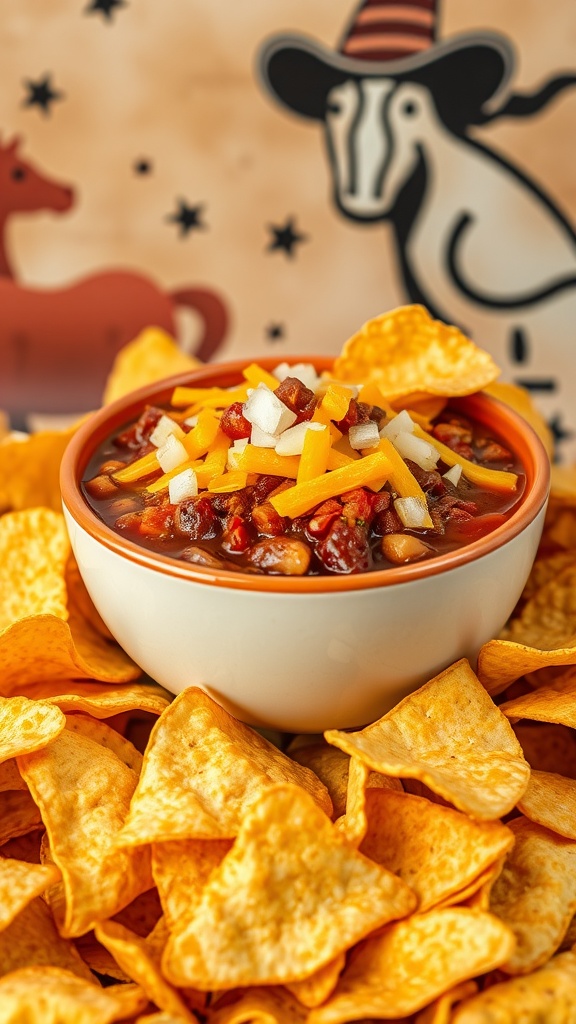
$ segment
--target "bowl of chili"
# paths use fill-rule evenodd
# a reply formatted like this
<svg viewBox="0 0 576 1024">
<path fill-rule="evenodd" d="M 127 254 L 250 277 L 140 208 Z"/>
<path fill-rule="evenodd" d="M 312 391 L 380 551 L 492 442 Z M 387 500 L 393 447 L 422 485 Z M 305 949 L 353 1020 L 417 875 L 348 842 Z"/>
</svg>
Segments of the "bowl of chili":
<svg viewBox="0 0 576 1024">
<path fill-rule="evenodd" d="M 433 419 L 373 402 L 375 392 L 330 380 L 331 359 L 294 357 L 278 368 L 272 359 L 211 365 L 139 390 L 100 410 L 82 424 L 65 453 L 61 473 L 63 507 L 75 556 L 89 593 L 112 634 L 144 671 L 174 693 L 198 684 L 236 716 L 256 725 L 300 733 L 359 726 L 380 716 L 413 689 L 462 656 L 474 661 L 481 645 L 500 631 L 518 600 L 534 559 L 543 524 L 549 484 L 548 457 L 539 439 L 517 412 L 482 393 L 451 400 Z"/>
</svg>

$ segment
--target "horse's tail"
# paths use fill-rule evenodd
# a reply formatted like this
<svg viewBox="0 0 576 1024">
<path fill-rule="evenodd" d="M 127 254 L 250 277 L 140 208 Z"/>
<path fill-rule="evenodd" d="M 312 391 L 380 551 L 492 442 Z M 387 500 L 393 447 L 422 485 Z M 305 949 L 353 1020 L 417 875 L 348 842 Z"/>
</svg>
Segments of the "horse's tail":
<svg viewBox="0 0 576 1024">
<path fill-rule="evenodd" d="M 491 113 L 481 114 L 479 119 L 473 123 L 483 124 L 504 117 L 522 117 L 529 116 L 541 110 L 560 92 L 568 87 L 576 85 L 576 73 L 567 73 L 549 80 L 533 93 L 519 94 L 512 94 L 505 104 Z"/>
<path fill-rule="evenodd" d="M 204 332 L 199 345 L 194 354 L 199 360 L 208 362 L 220 347 L 226 335 L 229 324 L 229 314 L 226 306 L 221 298 L 211 289 L 203 288 L 185 287 L 170 292 L 170 297 L 175 305 L 183 305 L 195 311 L 202 317 L 204 325 Z"/>
</svg>

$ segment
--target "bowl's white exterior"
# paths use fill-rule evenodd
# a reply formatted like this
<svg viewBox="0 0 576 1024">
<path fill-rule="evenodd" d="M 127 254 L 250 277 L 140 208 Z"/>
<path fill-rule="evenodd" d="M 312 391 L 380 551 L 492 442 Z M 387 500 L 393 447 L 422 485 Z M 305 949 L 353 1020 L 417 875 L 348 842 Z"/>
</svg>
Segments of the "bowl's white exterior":
<svg viewBox="0 0 576 1024">
<path fill-rule="evenodd" d="M 72 545 L 83 579 L 98 611 L 125 651 L 154 679 L 176 694 L 190 685 L 199 685 L 238 717 L 254 725 L 294 732 L 319 732 L 327 728 L 356 727 L 375 720 L 416 687 L 459 658 L 468 657 L 474 666 L 479 646 L 498 634 L 517 602 L 534 560 L 544 521 L 545 506 L 525 529 L 492 552 L 441 573 L 392 585 L 329 593 L 284 593 L 233 589 L 183 578 L 149 568 L 104 546 L 79 525 L 63 506 Z"/>
</svg>

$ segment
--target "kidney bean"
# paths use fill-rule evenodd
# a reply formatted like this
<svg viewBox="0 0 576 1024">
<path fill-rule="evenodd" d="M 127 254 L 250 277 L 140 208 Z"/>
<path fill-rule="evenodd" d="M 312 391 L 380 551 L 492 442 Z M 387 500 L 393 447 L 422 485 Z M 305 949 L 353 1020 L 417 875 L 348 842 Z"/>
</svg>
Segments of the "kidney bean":
<svg viewBox="0 0 576 1024">
<path fill-rule="evenodd" d="M 377 514 L 372 524 L 372 531 L 375 536 L 382 536 L 389 534 L 402 532 L 402 524 L 397 514 L 393 508 L 388 508 Z"/>
<path fill-rule="evenodd" d="M 92 498 L 99 499 L 109 498 L 118 492 L 119 486 L 108 474 L 100 474 L 95 477 L 85 482 L 84 487 Z"/>
<path fill-rule="evenodd" d="M 336 573 L 349 574 L 370 570 L 372 559 L 366 529 L 356 524 L 350 524 L 340 517 L 334 521 L 325 538 L 318 543 L 315 550 L 316 555 L 327 569 Z"/>
<path fill-rule="evenodd" d="M 398 534 L 389 534 L 383 537 L 381 543 L 381 547 L 384 557 L 394 564 L 404 564 L 412 562 L 428 556 L 432 553 L 432 549 L 419 538 L 409 534 L 403 533 Z"/>
<path fill-rule="evenodd" d="M 175 506 L 166 503 L 162 505 L 151 505 L 139 512 L 128 513 L 119 517 L 114 524 L 117 529 L 135 533 L 141 536 L 158 539 L 169 539 L 174 533 L 174 518 Z"/>
<path fill-rule="evenodd" d="M 303 575 L 307 572 L 311 559 L 311 548 L 301 540 L 285 536 L 278 537 L 268 538 L 253 545 L 248 555 L 249 562 L 262 571 L 273 574 L 290 575 Z"/>
<path fill-rule="evenodd" d="M 139 449 L 148 442 L 150 435 L 154 429 L 162 415 L 164 415 L 164 410 L 154 406 L 148 406 L 133 426 L 127 430 L 117 435 L 114 441 L 115 446 L 135 450 Z"/>
<path fill-rule="evenodd" d="M 243 406 L 241 402 L 237 402 L 232 404 L 224 411 L 220 420 L 220 429 L 229 437 L 234 440 L 237 440 L 250 437 L 251 431 L 251 423 L 243 416 Z"/>
<path fill-rule="evenodd" d="M 186 499 L 177 505 L 174 517 L 175 529 L 192 540 L 209 539 L 216 537 L 221 529 L 221 524 L 210 500 L 205 497 Z"/>
</svg>

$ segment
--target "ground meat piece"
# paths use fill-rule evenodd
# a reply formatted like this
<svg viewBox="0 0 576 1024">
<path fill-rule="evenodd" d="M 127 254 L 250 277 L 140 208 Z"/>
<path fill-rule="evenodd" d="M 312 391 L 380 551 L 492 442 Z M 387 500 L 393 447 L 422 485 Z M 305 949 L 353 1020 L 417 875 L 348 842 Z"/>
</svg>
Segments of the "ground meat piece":
<svg viewBox="0 0 576 1024">
<path fill-rule="evenodd" d="M 433 436 L 453 450 L 461 443 L 470 444 L 473 436 L 471 427 L 463 421 L 452 420 L 436 423 L 432 429 Z"/>
<path fill-rule="evenodd" d="M 293 412 L 297 414 L 297 422 L 309 420 L 313 415 L 316 405 L 316 398 L 313 391 L 305 386 L 298 378 L 288 376 L 283 380 L 275 391 L 275 395 Z"/>
<path fill-rule="evenodd" d="M 140 536 L 159 540 L 171 538 L 174 534 L 174 520 L 175 506 L 167 503 L 160 505 L 150 505 L 141 511 L 128 513 L 119 517 L 115 522 L 115 528 L 121 531 L 131 532 Z"/>
<path fill-rule="evenodd" d="M 176 530 L 192 540 L 209 539 L 216 537 L 221 529 L 221 525 L 210 498 L 205 497 L 186 499 L 177 505 L 174 517 Z"/>
<path fill-rule="evenodd" d="M 375 536 L 383 536 L 389 534 L 402 532 L 403 528 L 401 521 L 393 508 L 390 507 L 376 514 L 372 524 L 372 531 Z"/>
<path fill-rule="evenodd" d="M 247 525 L 243 519 L 237 514 L 231 514 L 226 519 L 223 530 L 221 545 L 224 550 L 230 553 L 240 554 L 246 551 L 250 545 L 250 536 Z"/>
<path fill-rule="evenodd" d="M 445 482 L 439 472 L 435 470 L 431 471 L 424 470 L 417 464 L 407 459 L 406 462 L 413 475 L 424 492 L 437 497 L 444 495 L 447 489 Z"/>
<path fill-rule="evenodd" d="M 154 406 L 148 406 L 143 412 L 135 424 L 125 431 L 117 435 L 114 441 L 115 446 L 132 450 L 140 449 L 143 445 L 147 444 L 150 436 L 162 415 L 165 415 L 164 410 Z"/>
<path fill-rule="evenodd" d="M 251 492 L 251 488 L 244 488 L 233 492 L 216 493 L 211 495 L 211 502 L 216 513 L 221 516 L 226 516 L 231 514 L 242 515 L 248 514 L 253 502 Z"/>
<path fill-rule="evenodd" d="M 220 420 L 220 429 L 229 437 L 234 440 L 249 438 L 251 433 L 251 423 L 243 416 L 243 404 L 237 401 L 225 409 Z"/>
<path fill-rule="evenodd" d="M 360 402 L 353 398 L 350 402 L 347 413 L 341 420 L 336 423 L 337 428 L 343 433 L 348 433 L 350 427 L 362 423 L 368 422 L 371 418 L 370 414 L 372 407 L 366 403 Z"/>
<path fill-rule="evenodd" d="M 512 462 L 512 456 L 509 450 L 494 440 L 486 439 L 481 439 L 476 446 L 479 453 L 480 457 L 483 462 Z"/>
<path fill-rule="evenodd" d="M 271 503 L 267 501 L 257 505 L 252 509 L 251 516 L 251 521 L 259 535 L 271 537 L 281 535 L 286 531 L 287 519 L 279 514 Z"/>
<path fill-rule="evenodd" d="M 342 514 L 342 506 L 340 502 L 335 499 L 329 499 L 318 507 L 308 521 L 306 527 L 306 534 L 312 539 L 317 539 L 325 536 L 334 520 Z"/>
<path fill-rule="evenodd" d="M 300 576 L 306 574 L 311 560 L 312 553 L 310 547 L 304 542 L 295 538 L 284 536 L 268 538 L 253 545 L 248 556 L 249 562 L 260 570 L 271 574 L 292 575 Z"/>
<path fill-rule="evenodd" d="M 342 515 L 348 523 L 369 526 L 373 518 L 373 495 L 363 488 L 358 488 L 343 495 L 342 500 L 343 504 Z"/>
<path fill-rule="evenodd" d="M 434 506 L 436 513 L 440 515 L 444 521 L 451 519 L 465 519 L 470 518 L 478 514 L 478 506 L 473 502 L 464 500 L 458 497 L 450 495 L 444 495 Z M 456 511 L 465 513 L 465 516 L 458 515 L 454 515 Z"/>
<path fill-rule="evenodd" d="M 352 525 L 339 517 L 332 525 L 325 538 L 318 543 L 315 550 L 317 556 L 328 570 L 335 573 L 348 574 L 366 571 L 371 568 L 372 558 L 367 536 L 367 530 L 363 527 L 356 525 Z"/>
</svg>

